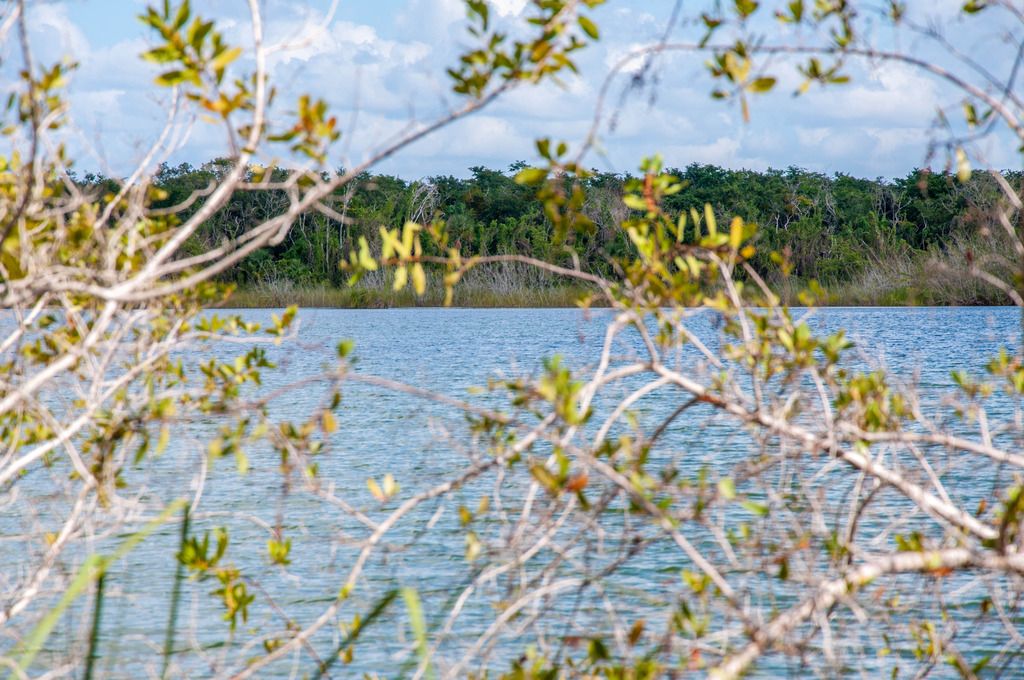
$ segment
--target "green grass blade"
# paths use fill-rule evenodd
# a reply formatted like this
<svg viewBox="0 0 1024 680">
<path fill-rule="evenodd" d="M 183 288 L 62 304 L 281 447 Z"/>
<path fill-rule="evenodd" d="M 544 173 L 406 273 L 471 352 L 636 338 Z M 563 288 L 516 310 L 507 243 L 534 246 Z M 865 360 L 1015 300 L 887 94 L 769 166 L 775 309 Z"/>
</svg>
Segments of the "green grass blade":
<svg viewBox="0 0 1024 680">
<path fill-rule="evenodd" d="M 360 618 L 359 622 L 336 648 L 327 660 L 322 663 L 312 677 L 312 680 L 320 680 L 337 660 L 340 654 L 345 648 L 354 643 L 361 633 L 365 630 L 383 613 L 398 594 L 398 590 L 390 590 L 383 595 L 365 617 Z"/>
<path fill-rule="evenodd" d="M 185 567 L 180 559 L 176 559 L 176 568 L 171 598 L 170 610 L 163 652 L 163 663 L 160 678 L 168 678 L 170 660 L 173 650 L 181 589 L 185 573 Z M 177 555 L 181 555 L 188 537 L 189 525 L 189 509 L 187 505 L 183 508 L 182 522 Z"/>
<path fill-rule="evenodd" d="M 425 667 L 426 677 L 431 678 L 435 677 L 429 662 L 429 649 L 426 625 L 421 601 L 416 590 L 410 587 L 406 587 L 401 590 L 408 611 L 410 626 L 415 640 L 417 653 L 420 658 L 420 664 Z"/>
<path fill-rule="evenodd" d="M 27 635 L 21 646 L 23 650 L 15 668 L 7 675 L 9 680 L 21 675 L 31 664 L 63 614 L 82 593 L 87 590 L 91 583 L 97 580 L 105 573 L 107 568 L 129 552 L 167 520 L 174 513 L 184 506 L 185 501 L 179 500 L 171 503 L 160 515 L 123 541 L 111 556 L 95 554 L 88 556 L 81 566 L 68 588 L 58 602 Z"/>
<path fill-rule="evenodd" d="M 98 650 L 102 617 L 102 610 L 104 599 L 104 594 L 105 574 L 101 572 L 97 579 L 93 613 L 93 619 L 90 632 L 89 647 L 86 659 L 86 667 L 83 676 L 83 680 L 92 680 L 95 661 L 98 657 Z"/>
</svg>

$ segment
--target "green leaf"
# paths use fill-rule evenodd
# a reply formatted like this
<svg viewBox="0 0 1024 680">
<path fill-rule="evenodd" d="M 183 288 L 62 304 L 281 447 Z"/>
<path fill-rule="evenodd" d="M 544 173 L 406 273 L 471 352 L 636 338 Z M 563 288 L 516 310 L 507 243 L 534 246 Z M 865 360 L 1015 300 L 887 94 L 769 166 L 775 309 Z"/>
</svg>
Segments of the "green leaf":
<svg viewBox="0 0 1024 680">
<path fill-rule="evenodd" d="M 190 5 L 189 0 L 185 0 L 179 8 L 173 24 L 173 27 L 175 31 L 181 28 L 187 22 L 190 15 Z"/>
<path fill-rule="evenodd" d="M 769 509 L 767 505 L 755 502 L 748 499 L 740 502 L 741 506 L 753 514 L 763 517 L 769 515 Z"/>
<path fill-rule="evenodd" d="M 750 16 L 753 12 L 757 10 L 759 3 L 754 0 L 735 0 L 735 5 L 737 13 L 739 14 L 741 18 L 745 19 Z"/>
<path fill-rule="evenodd" d="M 516 174 L 515 179 L 515 183 L 522 185 L 537 185 L 544 181 L 547 177 L 548 171 L 542 168 L 525 168 Z"/>
<path fill-rule="evenodd" d="M 142 60 L 158 63 L 167 63 L 175 60 L 180 57 L 180 52 L 171 46 L 163 46 L 144 52 L 141 56 Z"/>
<path fill-rule="evenodd" d="M 978 117 L 977 112 L 973 104 L 966 100 L 963 105 L 966 121 L 971 128 L 975 127 L 978 123 Z"/>
<path fill-rule="evenodd" d="M 645 200 L 640 196 L 632 194 L 628 194 L 623 197 L 623 201 L 626 206 L 633 209 L 638 210 L 646 211 L 648 206 Z"/>
<path fill-rule="evenodd" d="M 550 160 L 551 156 L 550 147 L 550 139 L 544 138 L 536 140 L 535 144 L 539 154 L 542 158 Z"/>
<path fill-rule="evenodd" d="M 588 36 L 594 40 L 599 40 L 599 30 L 595 23 L 587 17 L 582 15 L 578 17 L 578 22 L 581 28 Z"/>
<path fill-rule="evenodd" d="M 542 465 L 538 464 L 530 467 L 530 472 L 536 481 L 550 493 L 557 495 L 560 490 L 560 485 L 557 477 Z"/>
<path fill-rule="evenodd" d="M 197 18 L 193 23 L 187 34 L 187 41 L 191 46 L 197 50 L 200 48 L 206 36 L 215 24 L 212 21 L 204 22 Z"/>
<path fill-rule="evenodd" d="M 159 75 L 154 82 L 158 85 L 168 87 L 179 84 L 185 81 L 186 79 L 183 72 L 178 70 L 169 71 Z"/>
<path fill-rule="evenodd" d="M 489 8 L 487 2 L 483 0 L 468 0 L 467 5 L 467 11 L 470 16 L 475 15 L 480 18 L 481 26 L 486 32 L 489 22 Z"/>
<path fill-rule="evenodd" d="M 794 22 L 799 23 L 802 21 L 804 10 L 804 5 L 803 0 L 793 0 L 788 5 Z"/>
<path fill-rule="evenodd" d="M 757 93 L 764 93 L 770 91 L 776 83 L 776 78 L 772 77 L 761 77 L 752 81 L 749 86 L 750 91 Z"/>
<path fill-rule="evenodd" d="M 210 66 L 216 71 L 221 71 L 229 64 L 240 56 L 243 51 L 240 47 L 233 47 L 222 52 L 218 55 L 210 62 Z"/>
</svg>

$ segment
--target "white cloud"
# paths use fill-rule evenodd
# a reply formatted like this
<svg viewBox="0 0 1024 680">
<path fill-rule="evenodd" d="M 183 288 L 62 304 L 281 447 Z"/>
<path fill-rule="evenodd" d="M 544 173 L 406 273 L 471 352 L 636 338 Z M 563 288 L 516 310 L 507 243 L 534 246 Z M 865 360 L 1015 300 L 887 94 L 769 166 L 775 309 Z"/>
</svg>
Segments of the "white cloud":
<svg viewBox="0 0 1024 680">
<path fill-rule="evenodd" d="M 623 74 L 633 74 L 639 72 L 643 66 L 647 58 L 642 49 L 649 43 L 634 42 L 627 45 L 615 46 L 609 48 L 604 61 L 605 69 L 610 72 L 615 70 Z"/>
<path fill-rule="evenodd" d="M 527 6 L 527 0 L 490 0 L 490 3 L 494 8 L 499 16 L 506 17 L 517 17 L 523 13 Z"/>
<path fill-rule="evenodd" d="M 876 142 L 875 152 L 879 154 L 922 154 L 928 141 L 928 130 L 918 127 L 892 127 L 890 128 L 866 128 L 865 132 L 873 138 Z"/>
<path fill-rule="evenodd" d="M 721 136 L 709 143 L 681 144 L 670 144 L 659 147 L 668 166 L 683 167 L 692 163 L 711 164 L 729 167 L 753 169 L 765 169 L 770 165 L 766 160 L 745 154 L 740 140 L 732 136 Z"/>
<path fill-rule="evenodd" d="M 396 16 L 396 23 L 405 35 L 423 40 L 438 41 L 444 41 L 454 37 L 452 29 L 466 17 L 465 6 L 461 0 L 409 0 L 404 9 Z"/>
<path fill-rule="evenodd" d="M 512 91 L 500 102 L 500 109 L 504 114 L 518 118 L 522 117 L 552 121 L 579 120 L 585 111 L 581 103 L 593 99 L 593 91 L 590 85 L 581 79 L 573 78 L 567 80 L 565 88 L 552 84 L 547 84 L 537 87 L 525 87 Z"/>
<path fill-rule="evenodd" d="M 66 5 L 43 3 L 32 3 L 28 6 L 27 23 L 30 27 L 30 36 L 37 59 L 47 62 L 54 62 L 66 56 L 73 55 L 79 59 L 87 58 L 89 51 L 89 42 L 85 35 L 70 19 Z"/>
<path fill-rule="evenodd" d="M 514 157 L 531 149 L 532 138 L 524 134 L 509 120 L 492 116 L 478 115 L 459 122 L 453 129 L 447 140 L 438 140 L 436 151 L 455 156 L 477 157 L 481 156 L 504 157 Z"/>
<path fill-rule="evenodd" d="M 828 114 L 841 119 L 900 121 L 912 120 L 924 125 L 934 116 L 939 102 L 936 90 L 935 81 L 924 76 L 910 67 L 894 63 L 888 63 L 871 72 L 867 79 L 853 85 L 830 90 L 817 98 L 826 98 L 829 103 L 824 107 Z"/>
</svg>

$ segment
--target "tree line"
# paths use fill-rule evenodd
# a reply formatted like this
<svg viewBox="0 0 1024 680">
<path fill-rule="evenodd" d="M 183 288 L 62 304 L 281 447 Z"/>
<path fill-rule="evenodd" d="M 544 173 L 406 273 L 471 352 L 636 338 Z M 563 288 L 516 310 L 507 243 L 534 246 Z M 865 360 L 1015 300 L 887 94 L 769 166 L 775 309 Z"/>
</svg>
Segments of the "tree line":
<svg viewBox="0 0 1024 680">
<path fill-rule="evenodd" d="M 837 285 L 856 276 L 880 259 L 912 257 L 920 253 L 944 251 L 949 244 L 990 232 L 1001 191 L 989 175 L 976 173 L 964 183 L 950 173 L 914 170 L 901 177 L 866 179 L 839 172 L 831 175 L 794 167 L 761 171 L 736 170 L 694 162 L 684 168 L 670 168 L 667 172 L 682 180 L 683 190 L 665 199 L 666 210 L 684 214 L 710 203 L 722 219 L 737 215 L 759 226 L 758 253 L 753 263 L 763 274 L 772 275 L 779 269 L 770 254 L 784 254 L 794 275 Z M 407 221 L 445 220 L 451 244 L 465 256 L 517 253 L 552 262 L 573 263 L 591 271 L 608 272 L 612 262 L 628 254 L 632 246 L 620 225 L 633 212 L 621 200 L 630 175 L 596 171 L 581 181 L 586 197 L 583 212 L 594 223 L 590 231 L 573 235 L 572 243 L 559 243 L 533 189 L 515 182 L 515 174 L 527 165 L 518 161 L 504 171 L 475 165 L 465 178 L 444 174 L 411 181 L 393 175 L 364 173 L 335 197 L 333 214 L 309 213 L 298 215 L 295 225 L 279 243 L 256 252 L 224 274 L 223 279 L 245 287 L 285 281 L 298 286 L 342 286 L 348 275 L 338 266 L 362 235 L 376 251 L 379 246 L 379 228 L 400 226 Z M 183 253 L 199 253 L 235 237 L 288 207 L 287 189 L 238 192 L 192 236 Z M 153 185 L 164 194 L 153 205 L 162 208 L 186 204 L 196 191 L 201 195 L 180 214 L 184 220 L 202 205 L 204 186 L 219 181 L 230 164 L 219 158 L 199 165 L 161 165 Z M 117 185 L 111 179 L 87 173 L 81 183 L 90 186 Z M 283 168 L 262 172 L 265 181 L 288 176 Z M 1014 187 L 1021 183 L 1021 172 L 1003 174 Z"/>
</svg>

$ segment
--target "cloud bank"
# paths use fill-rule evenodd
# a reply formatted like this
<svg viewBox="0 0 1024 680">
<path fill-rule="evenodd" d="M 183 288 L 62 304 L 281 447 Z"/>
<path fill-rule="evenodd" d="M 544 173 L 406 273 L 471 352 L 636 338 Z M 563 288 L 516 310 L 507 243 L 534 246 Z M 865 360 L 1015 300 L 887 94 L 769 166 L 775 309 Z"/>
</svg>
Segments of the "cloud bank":
<svg viewBox="0 0 1024 680">
<path fill-rule="evenodd" d="M 704 163 L 756 169 L 794 165 L 824 172 L 845 172 L 868 177 L 901 175 L 923 163 L 937 106 L 949 104 L 948 95 L 934 81 L 907 67 L 855 68 L 853 85 L 795 98 L 786 95 L 798 84 L 794 76 L 783 78 L 776 93 L 754 100 L 752 122 L 744 124 L 735 105 L 711 101 L 702 56 L 685 53 L 662 54 L 649 73 L 655 84 L 636 93 L 624 90 L 642 62 L 632 59 L 610 89 L 605 111 L 616 110 L 613 126 L 602 125 L 600 145 L 587 161 L 601 170 L 632 171 L 641 157 L 660 150 L 670 166 Z M 442 115 L 457 105 L 444 70 L 470 42 L 464 31 L 464 9 L 460 0 L 383 0 L 373 3 L 341 3 L 337 15 L 328 20 L 325 5 L 266 1 L 268 41 L 282 47 L 270 56 L 271 74 L 279 89 L 275 115 L 286 115 L 300 91 L 324 97 L 344 125 L 344 135 L 330 161 L 334 167 L 350 167 L 402 133 Z M 69 56 L 81 63 L 71 87 L 76 134 L 72 146 L 86 154 L 81 165 L 119 174 L 141 157 L 165 118 L 169 106 L 168 93 L 151 86 L 154 69 L 136 58 L 147 48 L 148 37 L 133 17 L 143 4 L 88 1 L 32 4 L 31 24 L 40 62 Z M 566 78 L 563 84 L 517 90 L 496 105 L 412 147 L 378 169 L 408 178 L 440 174 L 465 175 L 470 166 L 506 167 L 516 160 L 533 158 L 533 138 L 546 135 L 578 144 L 591 127 L 599 90 L 610 67 L 660 35 L 672 8 L 668 0 L 657 0 L 637 6 L 611 2 L 596 13 L 603 33 L 601 42 L 580 55 L 581 76 Z M 180 128 L 172 161 L 199 163 L 226 151 L 221 131 L 201 121 Z M 248 20 L 232 2 L 212 2 L 202 9 L 220 17 L 230 39 L 246 45 Z M 495 21 L 516 22 L 529 9 L 526 0 L 491 0 Z M 1014 156 L 994 142 L 989 150 L 993 163 L 1013 163 Z"/>
</svg>

